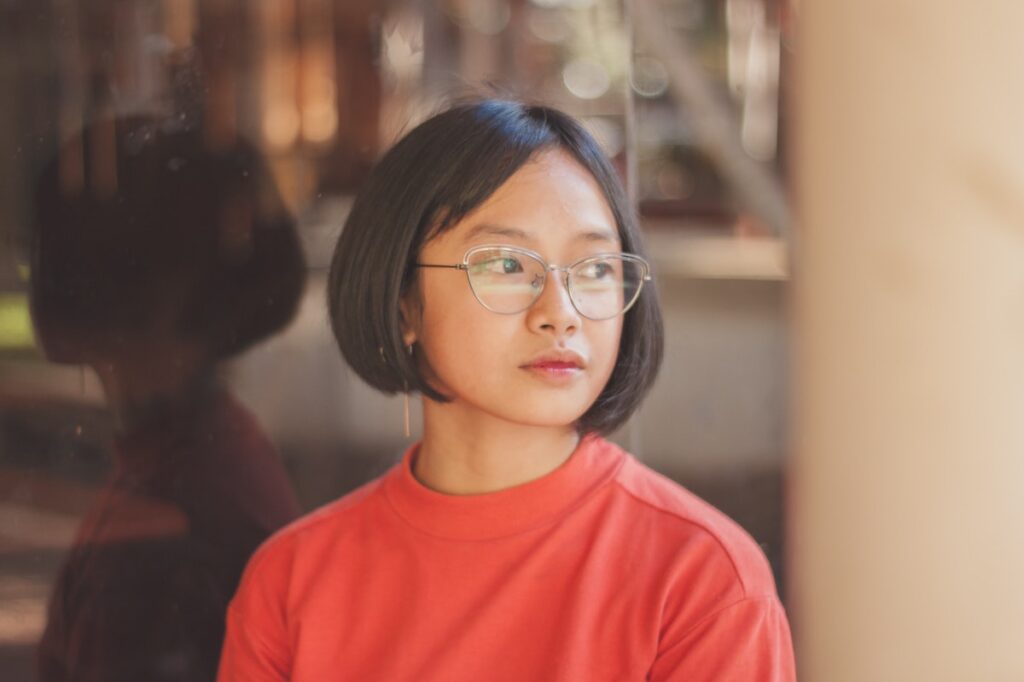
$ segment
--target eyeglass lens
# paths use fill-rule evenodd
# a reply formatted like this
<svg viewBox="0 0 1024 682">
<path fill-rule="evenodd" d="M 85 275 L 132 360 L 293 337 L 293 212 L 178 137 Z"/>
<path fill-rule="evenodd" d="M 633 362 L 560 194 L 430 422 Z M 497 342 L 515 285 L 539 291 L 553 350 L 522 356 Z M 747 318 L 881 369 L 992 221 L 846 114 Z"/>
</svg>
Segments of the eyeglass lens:
<svg viewBox="0 0 1024 682">
<path fill-rule="evenodd" d="M 547 272 L 545 264 L 533 256 L 509 249 L 495 248 L 473 252 L 466 263 L 471 288 L 481 304 L 494 312 L 510 314 L 526 310 L 537 300 L 544 286 Z M 643 279 L 644 267 L 640 262 L 612 255 L 583 260 L 575 265 L 568 271 L 568 291 L 573 304 L 581 315 L 596 320 L 612 318 L 626 310 L 636 299 Z"/>
</svg>

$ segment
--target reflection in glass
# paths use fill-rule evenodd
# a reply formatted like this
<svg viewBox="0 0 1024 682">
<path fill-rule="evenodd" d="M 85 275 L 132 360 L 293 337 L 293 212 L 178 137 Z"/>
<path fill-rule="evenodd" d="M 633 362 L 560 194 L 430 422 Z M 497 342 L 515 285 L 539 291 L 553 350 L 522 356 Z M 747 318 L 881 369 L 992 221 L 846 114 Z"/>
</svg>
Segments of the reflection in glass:
<svg viewBox="0 0 1024 682">
<path fill-rule="evenodd" d="M 210 150 L 201 132 L 178 130 L 159 121 L 138 118 L 100 121 L 73 137 L 43 172 L 36 186 L 32 250 L 31 307 L 39 343 L 50 361 L 86 365 L 96 372 L 117 425 L 113 475 L 82 522 L 52 594 L 46 628 L 37 654 L 40 680 L 201 680 L 214 678 L 227 607 L 247 558 L 261 541 L 299 512 L 278 456 L 255 419 L 216 381 L 216 364 L 282 328 L 291 319 L 302 291 L 304 265 L 293 225 L 258 154 L 244 143 Z"/>
</svg>

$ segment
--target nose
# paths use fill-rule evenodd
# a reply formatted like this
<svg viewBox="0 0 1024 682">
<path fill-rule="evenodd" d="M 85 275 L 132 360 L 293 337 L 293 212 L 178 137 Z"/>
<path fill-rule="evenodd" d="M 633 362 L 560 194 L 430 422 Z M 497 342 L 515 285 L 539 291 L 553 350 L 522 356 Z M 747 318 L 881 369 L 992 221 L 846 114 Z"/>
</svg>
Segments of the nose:
<svg viewBox="0 0 1024 682">
<path fill-rule="evenodd" d="M 546 274 L 546 280 L 541 294 L 527 312 L 527 324 L 534 332 L 551 334 L 557 337 L 574 334 L 581 324 L 581 317 L 572 303 L 567 289 L 565 273 L 559 270 L 551 269 Z"/>
</svg>

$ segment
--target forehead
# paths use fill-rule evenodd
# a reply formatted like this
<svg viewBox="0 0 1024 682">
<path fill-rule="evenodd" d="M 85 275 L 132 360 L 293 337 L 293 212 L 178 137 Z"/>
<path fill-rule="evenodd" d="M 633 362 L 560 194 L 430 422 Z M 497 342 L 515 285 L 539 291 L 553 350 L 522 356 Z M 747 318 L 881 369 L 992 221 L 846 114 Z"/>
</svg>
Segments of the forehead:
<svg viewBox="0 0 1024 682">
<path fill-rule="evenodd" d="M 618 248 L 620 240 L 614 215 L 602 188 L 589 171 L 564 150 L 549 150 L 541 153 L 520 168 L 488 198 L 437 240 L 460 248 L 494 241 L 522 243 L 536 247 L 555 246 L 568 240 L 602 243 L 609 248 Z"/>
</svg>

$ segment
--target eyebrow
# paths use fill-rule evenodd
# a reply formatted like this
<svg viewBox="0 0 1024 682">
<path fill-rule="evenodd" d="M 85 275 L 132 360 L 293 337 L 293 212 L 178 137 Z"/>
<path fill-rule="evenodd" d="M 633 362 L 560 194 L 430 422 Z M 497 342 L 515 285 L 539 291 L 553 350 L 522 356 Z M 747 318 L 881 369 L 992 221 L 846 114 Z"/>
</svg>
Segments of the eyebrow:
<svg viewBox="0 0 1024 682">
<path fill-rule="evenodd" d="M 465 244 L 482 235 L 489 235 L 521 240 L 530 243 L 535 243 L 536 239 L 523 229 L 513 227 L 487 223 L 481 223 L 471 228 L 465 235 L 461 241 Z M 572 238 L 577 241 L 596 242 L 618 242 L 615 232 L 602 228 L 591 228 L 580 231 Z"/>
</svg>

